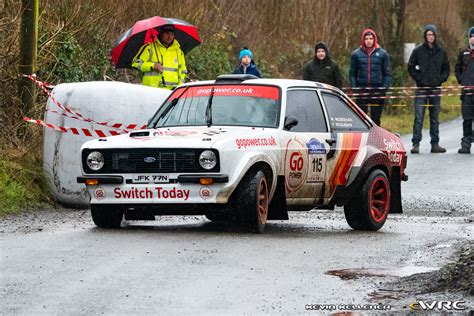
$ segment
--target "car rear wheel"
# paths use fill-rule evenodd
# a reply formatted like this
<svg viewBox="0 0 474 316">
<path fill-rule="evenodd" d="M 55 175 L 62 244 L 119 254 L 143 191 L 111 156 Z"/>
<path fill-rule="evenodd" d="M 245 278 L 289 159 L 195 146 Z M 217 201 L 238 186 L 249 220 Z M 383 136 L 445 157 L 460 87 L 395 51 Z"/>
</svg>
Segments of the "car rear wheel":
<svg viewBox="0 0 474 316">
<path fill-rule="evenodd" d="M 123 217 L 123 210 L 116 207 L 99 205 L 91 205 L 91 213 L 93 221 L 96 226 L 103 228 L 119 228 Z"/>
<path fill-rule="evenodd" d="M 255 233 L 262 233 L 265 227 L 268 215 L 269 197 L 269 190 L 267 181 L 265 175 L 260 169 L 256 171 L 252 171 L 247 174 L 241 182 L 237 194 L 237 203 L 236 207 L 240 210 L 242 223 Z"/>
<path fill-rule="evenodd" d="M 372 171 L 362 186 L 358 195 L 351 200 L 348 204 L 344 206 L 345 217 L 350 227 L 357 230 L 368 230 L 375 231 L 382 228 L 387 218 L 390 208 L 390 187 L 388 179 L 384 172 L 378 169 L 373 171 Z"/>
</svg>

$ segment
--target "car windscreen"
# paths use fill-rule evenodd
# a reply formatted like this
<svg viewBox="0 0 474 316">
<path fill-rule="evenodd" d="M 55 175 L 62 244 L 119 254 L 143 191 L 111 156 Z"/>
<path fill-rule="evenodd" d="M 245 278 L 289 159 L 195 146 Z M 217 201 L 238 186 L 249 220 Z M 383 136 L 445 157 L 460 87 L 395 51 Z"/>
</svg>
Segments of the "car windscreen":
<svg viewBox="0 0 474 316">
<path fill-rule="evenodd" d="M 154 128 L 180 126 L 219 125 L 261 127 L 277 127 L 279 122 L 280 100 L 279 88 L 274 86 L 254 85 L 237 85 L 219 85 L 191 86 L 176 89 L 168 99 L 166 103 L 159 109 L 150 122 L 149 126 Z"/>
</svg>

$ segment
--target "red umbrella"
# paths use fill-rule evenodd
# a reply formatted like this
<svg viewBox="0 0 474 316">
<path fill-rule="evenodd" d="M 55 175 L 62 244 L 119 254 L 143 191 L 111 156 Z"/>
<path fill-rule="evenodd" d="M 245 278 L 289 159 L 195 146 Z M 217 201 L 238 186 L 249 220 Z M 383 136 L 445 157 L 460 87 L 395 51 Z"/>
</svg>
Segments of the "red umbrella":
<svg viewBox="0 0 474 316">
<path fill-rule="evenodd" d="M 182 49 L 185 54 L 201 43 L 201 39 L 199 37 L 197 28 L 187 22 L 178 19 L 155 16 L 145 20 L 137 21 L 130 29 L 123 33 L 115 43 L 111 53 L 111 59 L 116 68 L 131 68 L 132 59 L 133 59 L 143 45 L 152 42 L 158 35 L 160 26 L 171 24 L 175 26 L 175 38 L 179 43 Z"/>
</svg>

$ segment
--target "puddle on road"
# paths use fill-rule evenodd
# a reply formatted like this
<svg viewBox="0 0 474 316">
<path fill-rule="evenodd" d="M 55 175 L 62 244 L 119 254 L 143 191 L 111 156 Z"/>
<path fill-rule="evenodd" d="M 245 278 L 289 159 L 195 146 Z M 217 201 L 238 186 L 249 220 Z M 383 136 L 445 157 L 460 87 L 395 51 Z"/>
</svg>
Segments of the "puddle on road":
<svg viewBox="0 0 474 316">
<path fill-rule="evenodd" d="M 362 268 L 350 269 L 328 270 L 325 274 L 339 277 L 343 280 L 350 280 L 357 279 L 363 277 L 404 277 L 420 273 L 424 273 L 434 271 L 439 269 L 431 267 L 407 266 L 397 269 L 376 269 Z"/>
</svg>

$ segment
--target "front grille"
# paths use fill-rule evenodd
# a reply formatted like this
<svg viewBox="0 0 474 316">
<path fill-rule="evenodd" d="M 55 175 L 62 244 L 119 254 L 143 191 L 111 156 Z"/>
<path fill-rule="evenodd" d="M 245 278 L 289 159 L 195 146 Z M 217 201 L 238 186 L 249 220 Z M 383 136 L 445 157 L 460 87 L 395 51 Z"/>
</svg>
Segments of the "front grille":
<svg viewBox="0 0 474 316">
<path fill-rule="evenodd" d="M 87 149 L 83 151 L 82 158 L 84 169 L 86 173 L 107 173 L 111 174 L 118 173 L 172 173 L 215 172 L 219 172 L 219 159 L 218 152 L 213 150 L 216 155 L 218 161 L 217 166 L 210 170 L 207 170 L 201 167 L 198 160 L 201 153 L 204 149 L 147 149 L 141 148 L 139 149 L 103 149 L 99 150 Z M 87 155 L 93 151 L 99 151 L 104 155 L 105 163 L 104 167 L 98 171 L 93 171 L 88 168 L 86 163 Z"/>
</svg>

